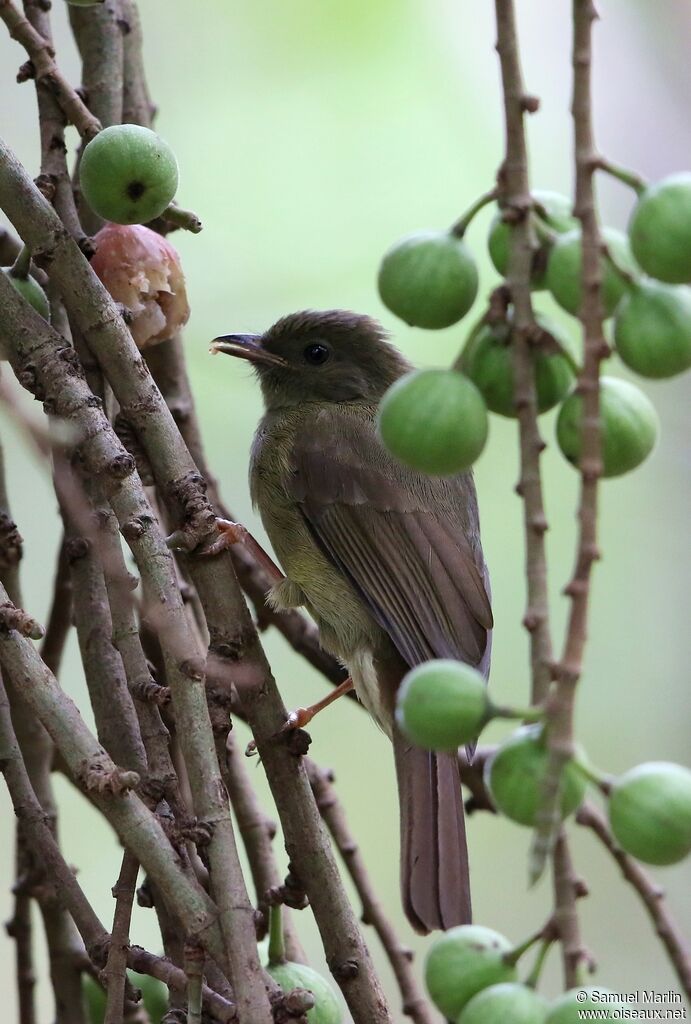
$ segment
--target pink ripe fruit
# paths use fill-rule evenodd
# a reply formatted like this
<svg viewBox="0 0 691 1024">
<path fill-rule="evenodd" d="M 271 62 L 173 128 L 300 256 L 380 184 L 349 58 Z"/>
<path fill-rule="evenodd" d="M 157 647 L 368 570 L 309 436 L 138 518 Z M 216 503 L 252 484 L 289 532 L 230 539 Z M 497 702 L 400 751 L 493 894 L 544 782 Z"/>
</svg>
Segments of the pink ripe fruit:
<svg viewBox="0 0 691 1024">
<path fill-rule="evenodd" d="M 166 239 L 143 225 L 123 225 L 108 223 L 94 237 L 96 251 L 91 261 L 92 268 L 114 300 L 128 309 L 131 314 L 130 331 L 137 346 L 140 350 L 171 338 L 188 320 L 190 311 L 186 293 L 184 276 L 177 251 Z"/>
</svg>

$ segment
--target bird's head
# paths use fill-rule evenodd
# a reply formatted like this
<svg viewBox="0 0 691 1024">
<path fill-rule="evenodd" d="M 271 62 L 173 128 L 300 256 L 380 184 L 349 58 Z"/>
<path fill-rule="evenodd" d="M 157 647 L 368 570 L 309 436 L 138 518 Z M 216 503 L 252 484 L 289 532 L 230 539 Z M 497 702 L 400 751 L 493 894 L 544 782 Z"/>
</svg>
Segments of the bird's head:
<svg viewBox="0 0 691 1024">
<path fill-rule="evenodd" d="M 370 317 L 346 311 L 300 311 L 280 319 L 262 335 L 228 335 L 216 338 L 211 347 L 211 352 L 221 352 L 240 357 L 250 362 L 258 375 L 267 409 L 295 406 L 308 402 L 378 402 L 391 384 L 411 368 L 406 360 L 387 340 L 382 326 Z"/>
</svg>

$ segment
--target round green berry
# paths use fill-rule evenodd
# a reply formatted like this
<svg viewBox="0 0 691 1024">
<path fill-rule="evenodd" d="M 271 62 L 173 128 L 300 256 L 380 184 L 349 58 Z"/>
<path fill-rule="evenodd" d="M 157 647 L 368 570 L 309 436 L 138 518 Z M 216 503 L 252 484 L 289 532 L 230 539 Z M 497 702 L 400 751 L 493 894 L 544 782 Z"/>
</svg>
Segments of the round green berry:
<svg viewBox="0 0 691 1024">
<path fill-rule="evenodd" d="M 515 417 L 517 413 L 515 402 L 513 355 L 510 343 L 512 330 L 510 321 L 492 325 L 482 321 L 471 333 L 460 358 L 460 368 L 477 386 L 491 411 L 507 417 Z M 563 400 L 570 390 L 574 381 L 574 373 L 568 358 L 560 352 L 542 351 L 538 348 L 535 352 L 534 365 L 538 412 L 547 411 Z M 562 348 L 569 352 L 571 347 L 570 340 L 559 326 L 542 317 L 537 317 L 538 326 L 551 335 Z"/>
<path fill-rule="evenodd" d="M 430 475 L 452 475 L 470 467 L 484 449 L 488 431 L 487 411 L 483 398 L 474 384 L 464 375 L 453 370 L 430 370 L 411 371 L 400 379 L 386 392 L 379 409 L 378 428 L 385 447 L 404 464 Z"/>
<path fill-rule="evenodd" d="M 342 1015 L 339 1003 L 333 990 L 327 981 L 318 972 L 306 965 L 290 962 L 269 965 L 265 969 L 286 994 L 296 988 L 306 989 L 314 995 L 315 1005 L 307 1012 L 306 1017 L 309 1024 L 342 1024 Z"/>
<path fill-rule="evenodd" d="M 546 278 L 547 286 L 555 299 L 566 311 L 575 316 L 579 315 L 582 292 L 581 282 L 582 266 L 581 239 L 580 228 L 560 236 L 553 245 L 549 258 Z M 602 300 L 605 317 L 611 316 L 627 288 L 627 280 L 603 257 L 601 261 L 602 273 Z M 636 275 L 636 267 L 631 254 L 627 237 L 620 231 L 605 227 L 601 233 L 604 241 L 617 265 L 631 275 Z"/>
<path fill-rule="evenodd" d="M 143 224 L 156 218 L 168 207 L 176 192 L 178 184 L 178 170 L 176 158 L 170 146 L 150 129 L 132 123 L 105 128 L 88 143 L 82 156 L 79 172 L 81 189 L 88 204 L 99 217 L 120 224 Z"/>
<path fill-rule="evenodd" d="M 679 862 L 691 852 L 691 770 L 677 764 L 662 762 L 651 762 L 637 766 L 615 780 L 609 798 L 609 815 L 612 831 L 621 848 L 643 862 L 656 865 L 665 865 Z"/>
<path fill-rule="evenodd" d="M 433 660 L 416 667 L 406 675 L 397 695 L 396 720 L 402 732 L 415 744 L 429 750 L 455 750 L 477 738 L 488 717 L 491 706 L 487 697 L 485 679 L 477 670 L 461 662 L 450 660 Z"/>
<path fill-rule="evenodd" d="M 646 459 L 655 447 L 659 431 L 659 421 L 654 406 L 642 391 L 630 382 L 618 378 L 602 377 L 600 381 L 600 427 L 604 477 L 613 477 L 624 474 L 634 469 Z M 557 440 L 562 453 L 572 464 L 577 465 L 580 457 L 581 438 L 582 396 L 573 392 L 562 405 L 557 420 Z"/>
<path fill-rule="evenodd" d="M 577 227 L 577 222 L 573 216 L 571 201 L 562 195 L 551 191 L 543 190 L 535 190 L 532 195 L 536 205 L 536 214 L 538 229 L 538 248 L 534 254 L 531 281 L 532 288 L 537 290 L 545 287 L 545 270 L 553 239 L 547 237 L 540 237 L 540 228 L 543 224 L 550 233 L 562 234 Z M 503 278 L 508 270 L 511 228 L 503 219 L 501 212 L 497 212 L 491 224 L 488 240 L 488 248 L 493 264 Z"/>
<path fill-rule="evenodd" d="M 483 989 L 470 1000 L 457 1019 L 457 1024 L 544 1024 L 547 1013 L 548 1005 L 545 999 L 530 988 L 517 982 L 506 982 Z"/>
<path fill-rule="evenodd" d="M 639 198 L 630 218 L 628 231 L 633 253 L 638 263 L 645 272 L 658 279 L 670 283 L 691 283 L 691 172 L 686 172 L 670 176 L 646 188 Z"/>
<path fill-rule="evenodd" d="M 585 1018 L 584 1011 L 588 1012 L 597 1011 L 599 1020 L 621 1020 L 624 1005 L 616 999 L 616 995 L 608 989 L 589 986 L 568 991 L 554 1001 L 548 1013 L 544 1024 L 581 1024 Z"/>
<path fill-rule="evenodd" d="M 474 258 L 463 240 L 447 232 L 422 232 L 410 236 L 395 244 L 384 257 L 379 270 L 378 285 L 381 299 L 390 311 L 410 325 L 430 329 L 441 329 L 454 324 L 466 314 L 474 302 L 478 288 L 478 273 Z"/>
<path fill-rule="evenodd" d="M 42 287 L 30 276 L 15 276 L 10 269 L 5 269 L 4 272 L 12 285 L 15 289 L 45 320 L 50 321 L 50 307 L 48 299 Z"/>
<path fill-rule="evenodd" d="M 430 996 L 437 1007 L 447 1018 L 455 1019 L 476 993 L 495 984 L 514 981 L 516 977 L 516 967 L 504 961 L 504 957 L 512 951 L 512 946 L 506 937 L 488 928 L 477 925 L 464 925 L 450 929 L 434 942 L 427 956 L 425 964 L 425 983 Z"/>
<path fill-rule="evenodd" d="M 548 752 L 544 738 L 544 729 L 540 724 L 520 727 L 501 745 L 486 763 L 484 771 L 485 781 L 498 810 L 517 823 L 530 827 L 535 827 L 537 813 L 542 796 L 542 786 L 548 762 Z M 586 780 L 573 761 L 566 763 L 562 776 L 561 817 L 565 818 L 575 811 L 582 801 L 586 790 Z"/>
<path fill-rule="evenodd" d="M 642 377 L 663 378 L 676 375 L 691 367 L 691 288 L 664 284 L 651 280 L 641 280 L 625 294 L 617 308 L 614 326 L 614 335 L 617 352 L 624 363 Z"/>
</svg>

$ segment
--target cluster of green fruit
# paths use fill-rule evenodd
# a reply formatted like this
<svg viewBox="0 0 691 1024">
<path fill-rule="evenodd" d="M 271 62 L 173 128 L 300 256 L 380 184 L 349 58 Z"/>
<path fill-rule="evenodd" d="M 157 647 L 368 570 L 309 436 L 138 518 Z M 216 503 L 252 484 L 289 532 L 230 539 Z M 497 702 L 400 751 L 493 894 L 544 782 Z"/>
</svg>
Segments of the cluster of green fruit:
<svg viewBox="0 0 691 1024">
<path fill-rule="evenodd" d="M 604 989 L 597 989 L 597 998 L 592 989 L 582 988 L 569 990 L 550 1004 L 533 989 L 539 974 L 540 959 L 526 983 L 517 982 L 516 963 L 540 937 L 515 947 L 501 934 L 483 926 L 467 925 L 451 929 L 435 942 L 428 954 L 425 966 L 425 980 L 430 997 L 447 1019 L 458 1024 L 577 1024 L 583 1020 L 583 1010 L 596 1009 L 603 1013 L 599 1020 L 621 1019 L 622 1003 L 601 998 L 609 993 Z"/>
<path fill-rule="evenodd" d="M 496 718 L 533 720 L 515 731 L 485 763 L 485 783 L 497 809 L 517 823 L 534 828 L 541 796 L 548 755 L 540 710 L 497 707 L 489 697 L 483 676 L 470 666 L 457 661 L 436 660 L 420 665 L 407 674 L 397 696 L 396 718 L 401 730 L 418 746 L 435 751 L 453 751 L 476 740 L 487 722 Z M 641 764 L 612 781 L 588 764 L 583 752 L 579 750 L 564 768 L 561 797 L 561 818 L 569 817 L 583 801 L 588 783 L 593 781 L 608 794 L 608 812 L 612 832 L 622 849 L 640 860 L 655 865 L 673 864 L 691 853 L 691 771 L 680 765 L 665 763 Z"/>
<path fill-rule="evenodd" d="M 610 228 L 603 228 L 602 301 L 605 318 L 613 317 L 614 349 L 624 364 L 644 378 L 669 378 L 691 367 L 691 184 L 691 172 L 673 176 L 642 190 L 630 219 L 627 235 Z M 453 369 L 413 371 L 387 392 L 380 409 L 379 424 L 383 442 L 402 462 L 432 475 L 449 475 L 469 468 L 483 450 L 488 435 L 488 410 L 507 417 L 516 417 L 512 348 L 512 311 L 484 318 L 471 331 Z M 469 222 L 482 204 L 482 199 L 449 231 L 414 234 L 395 245 L 383 258 L 378 279 L 380 295 L 388 309 L 412 326 L 438 330 L 456 323 L 471 309 L 478 292 L 478 268 L 464 237 Z M 535 191 L 531 218 L 535 240 L 531 285 L 534 291 L 546 288 L 561 308 L 576 317 L 581 306 L 582 236 L 567 199 L 553 192 Z M 606 376 L 601 379 L 600 410 L 604 476 L 618 476 L 637 467 L 652 451 L 659 431 L 656 412 L 644 393 L 628 381 Z M 572 389 L 579 368 L 568 336 L 561 327 L 538 314 L 534 366 L 538 413 L 558 405 L 557 442 L 568 461 L 579 462 L 582 397 Z M 503 277 L 508 269 L 511 228 L 498 211 L 490 228 L 488 247 L 493 264 Z"/>
<path fill-rule="evenodd" d="M 103 219 L 122 225 L 144 224 L 161 215 L 174 199 L 178 183 L 178 169 L 175 155 L 167 143 L 151 130 L 134 124 L 113 125 L 101 131 L 85 147 L 79 170 L 81 190 L 91 209 Z M 49 305 L 44 291 L 30 274 L 30 259 L 27 251 L 23 249 L 14 266 L 4 271 L 15 288 L 45 320 L 50 320 Z"/>
</svg>

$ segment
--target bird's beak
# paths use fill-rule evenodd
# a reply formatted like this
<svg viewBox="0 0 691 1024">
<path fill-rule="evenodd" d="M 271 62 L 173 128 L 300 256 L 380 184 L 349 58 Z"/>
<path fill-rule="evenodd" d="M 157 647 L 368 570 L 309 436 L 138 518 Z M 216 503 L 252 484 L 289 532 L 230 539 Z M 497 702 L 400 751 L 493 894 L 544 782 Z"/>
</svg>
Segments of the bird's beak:
<svg viewBox="0 0 691 1024">
<path fill-rule="evenodd" d="M 233 334 L 215 338 L 211 343 L 210 352 L 214 354 L 221 352 L 247 360 L 254 364 L 284 367 L 288 365 L 282 357 L 265 349 L 262 345 L 260 335 Z"/>
</svg>

